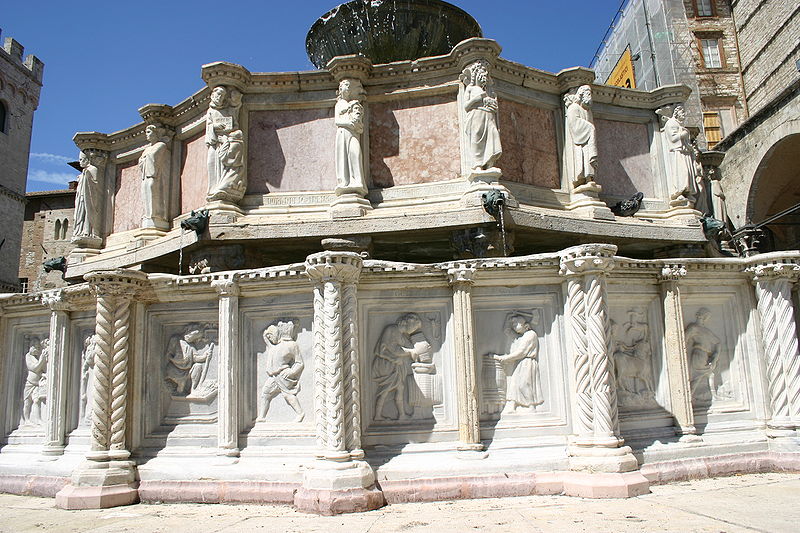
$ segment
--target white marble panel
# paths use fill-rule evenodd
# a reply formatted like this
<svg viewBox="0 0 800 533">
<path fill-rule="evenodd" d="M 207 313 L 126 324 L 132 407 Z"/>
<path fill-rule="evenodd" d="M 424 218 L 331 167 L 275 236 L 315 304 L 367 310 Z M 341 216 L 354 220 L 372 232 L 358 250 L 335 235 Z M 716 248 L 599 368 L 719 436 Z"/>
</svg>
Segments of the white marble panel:
<svg viewBox="0 0 800 533">
<path fill-rule="evenodd" d="M 482 425 L 483 430 L 496 429 L 495 436 L 514 436 L 514 430 L 521 435 L 532 436 L 548 433 L 567 431 L 569 398 L 568 355 L 563 328 L 563 308 L 560 285 L 475 288 L 473 295 L 475 323 L 475 339 Z M 536 334 L 527 334 L 533 339 L 537 339 L 539 347 L 536 359 L 498 362 L 491 356 L 499 355 L 503 358 L 528 346 L 520 347 L 520 343 L 527 343 L 520 331 L 529 328 Z M 517 322 L 526 324 L 516 333 L 509 328 L 514 317 L 518 317 Z M 509 399 L 513 399 L 516 408 L 512 411 Z"/>
<path fill-rule="evenodd" d="M 298 438 L 311 439 L 315 434 L 313 338 L 312 333 L 313 307 L 309 294 L 295 295 L 278 295 L 265 298 L 242 299 L 239 306 L 242 311 L 241 327 L 242 351 L 240 391 L 240 424 L 247 446 L 263 446 L 285 444 Z M 266 398 L 270 398 L 268 409 L 264 412 Z M 300 407 L 301 417 L 291 404 Z M 269 329 L 269 336 L 265 337 L 265 331 Z"/>
<path fill-rule="evenodd" d="M 8 320 L 3 349 L 7 358 L 4 369 L 4 392 L 3 396 L 4 424 L 2 435 L 9 444 L 38 444 L 44 439 L 44 424 L 47 414 L 46 406 L 47 396 L 46 356 L 41 355 L 47 351 L 46 345 L 49 334 L 49 312 L 47 315 Z"/>
<path fill-rule="evenodd" d="M 452 297 L 449 289 L 423 291 L 407 289 L 381 291 L 359 292 L 361 361 L 362 405 L 362 423 L 365 428 L 364 442 L 368 444 L 387 444 L 449 439 L 451 435 L 442 434 L 455 430 L 457 411 L 455 404 L 455 381 L 452 342 Z"/>
<path fill-rule="evenodd" d="M 698 424 L 708 423 L 707 431 L 714 428 L 725 429 L 731 422 L 751 419 L 756 416 L 757 403 L 763 403 L 763 398 L 757 401 L 763 391 L 760 385 L 759 356 L 761 352 L 750 310 L 755 305 L 747 291 L 749 287 L 743 284 L 739 287 L 707 284 L 703 286 L 690 285 L 682 293 L 682 299 L 690 377 L 693 382 L 693 404 Z"/>
<path fill-rule="evenodd" d="M 95 318 L 93 313 L 71 313 L 69 340 L 65 353 L 66 360 L 64 364 L 67 374 L 65 408 L 67 439 L 67 445 L 89 445 L 90 419 L 92 400 L 92 384 L 94 365 L 93 355 L 94 343 L 88 342 L 95 335 Z"/>
</svg>

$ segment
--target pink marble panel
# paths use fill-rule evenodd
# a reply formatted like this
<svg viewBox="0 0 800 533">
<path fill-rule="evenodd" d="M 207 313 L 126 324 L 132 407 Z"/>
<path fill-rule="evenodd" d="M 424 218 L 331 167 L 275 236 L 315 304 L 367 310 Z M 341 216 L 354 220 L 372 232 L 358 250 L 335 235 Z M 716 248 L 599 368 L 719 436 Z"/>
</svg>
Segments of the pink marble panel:
<svg viewBox="0 0 800 533">
<path fill-rule="evenodd" d="M 370 167 L 372 184 L 377 187 L 390 187 L 396 185 L 442 181 L 458 178 L 461 174 L 457 101 L 453 97 L 442 96 L 375 104 L 370 106 Z"/>
<path fill-rule="evenodd" d="M 555 189 L 560 188 L 559 159 L 554 112 L 507 100 L 501 100 L 499 103 L 500 109 L 499 125 L 503 154 L 497 165 L 503 170 L 503 179 L 520 183 Z"/>
<path fill-rule="evenodd" d="M 205 133 L 203 132 L 183 142 L 180 179 L 181 187 L 181 213 L 187 213 L 193 210 L 198 209 L 205 205 L 208 186 L 207 149 L 205 142 Z"/>
<path fill-rule="evenodd" d="M 648 198 L 655 197 L 654 178 L 651 166 L 648 126 L 641 124 L 595 119 L 599 158 L 596 180 L 603 188 L 603 194 L 629 197 L 640 191 Z"/>
<path fill-rule="evenodd" d="M 311 191 L 332 190 L 336 187 L 335 162 L 334 154 L 336 130 L 333 118 L 333 108 L 250 112 L 249 118 L 248 171 L 248 183 L 247 194 L 263 194 L 269 192 Z"/>
<path fill-rule="evenodd" d="M 141 179 L 137 160 L 122 166 L 118 166 L 116 176 L 113 229 L 114 233 L 140 228 L 143 212 L 143 204 L 141 194 Z"/>
</svg>

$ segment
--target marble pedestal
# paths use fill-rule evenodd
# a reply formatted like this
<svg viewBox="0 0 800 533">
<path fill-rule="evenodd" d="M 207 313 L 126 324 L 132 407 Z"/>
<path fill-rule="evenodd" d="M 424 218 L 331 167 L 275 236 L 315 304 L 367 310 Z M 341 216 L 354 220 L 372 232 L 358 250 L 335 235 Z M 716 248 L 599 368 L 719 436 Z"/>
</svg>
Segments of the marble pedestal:
<svg viewBox="0 0 800 533">
<path fill-rule="evenodd" d="M 367 212 L 372 210 L 372 205 L 367 199 L 356 193 L 345 193 L 338 196 L 332 203 L 329 210 L 330 217 L 333 219 L 360 217 L 364 216 Z"/>
<path fill-rule="evenodd" d="M 301 511 L 325 515 L 332 515 L 373 510 L 384 506 L 386 502 L 383 494 L 375 485 L 375 476 L 371 467 L 364 461 L 335 462 L 321 459 L 307 469 L 303 477 L 303 486 L 295 493 L 294 506 Z"/>
<path fill-rule="evenodd" d="M 566 207 L 567 210 L 574 212 L 586 217 L 603 220 L 615 220 L 614 215 L 605 203 L 599 199 L 599 194 L 602 190 L 601 186 L 593 182 L 590 182 L 574 188 L 571 195 L 570 202 Z"/>
<path fill-rule="evenodd" d="M 134 504 L 139 502 L 138 491 L 136 487 L 135 472 L 135 466 L 133 462 L 125 460 L 115 460 L 104 462 L 87 460 L 73 475 L 71 483 L 58 492 L 55 498 L 57 507 L 70 510 L 107 508 Z"/>
</svg>

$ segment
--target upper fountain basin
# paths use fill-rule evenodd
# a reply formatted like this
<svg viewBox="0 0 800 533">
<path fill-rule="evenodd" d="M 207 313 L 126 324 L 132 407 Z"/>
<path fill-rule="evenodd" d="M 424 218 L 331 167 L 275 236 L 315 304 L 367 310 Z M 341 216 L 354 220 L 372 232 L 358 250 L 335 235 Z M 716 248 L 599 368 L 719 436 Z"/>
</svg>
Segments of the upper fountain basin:
<svg viewBox="0 0 800 533">
<path fill-rule="evenodd" d="M 480 26 L 474 18 L 459 8 L 441 0 L 352 0 L 333 9 L 318 19 L 311 28 L 306 39 L 306 49 L 311 62 L 318 68 L 323 69 L 333 57 L 360 54 L 370 59 L 373 64 L 378 64 L 448 54 L 457 43 L 469 38 L 483 36 Z"/>
</svg>

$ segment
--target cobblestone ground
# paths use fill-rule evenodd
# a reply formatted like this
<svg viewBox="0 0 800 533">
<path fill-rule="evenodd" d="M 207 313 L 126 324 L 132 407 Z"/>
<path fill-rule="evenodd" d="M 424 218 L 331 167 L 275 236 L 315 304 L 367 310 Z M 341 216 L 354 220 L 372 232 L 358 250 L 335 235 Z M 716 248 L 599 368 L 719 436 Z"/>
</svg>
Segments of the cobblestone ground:
<svg viewBox="0 0 800 533">
<path fill-rule="evenodd" d="M 652 494 L 626 500 L 592 500 L 564 497 L 531 497 L 394 505 L 372 512 L 334 517 L 324 517 L 302 514 L 287 506 L 157 505 L 141 505 L 97 511 L 65 511 L 54 508 L 54 500 L 0 494 L 0 532 L 40 531 L 55 532 L 78 531 L 105 532 L 243 532 L 248 531 L 277 532 L 345 532 L 349 533 L 428 532 L 440 533 L 478 531 L 485 532 L 649 532 L 800 532 L 800 475 L 760 474 L 680 483 L 653 487 Z"/>
</svg>

